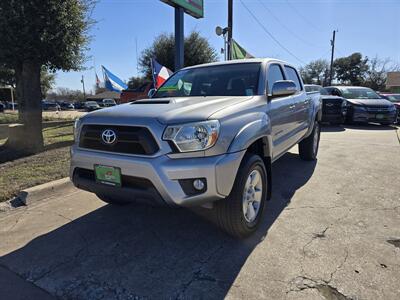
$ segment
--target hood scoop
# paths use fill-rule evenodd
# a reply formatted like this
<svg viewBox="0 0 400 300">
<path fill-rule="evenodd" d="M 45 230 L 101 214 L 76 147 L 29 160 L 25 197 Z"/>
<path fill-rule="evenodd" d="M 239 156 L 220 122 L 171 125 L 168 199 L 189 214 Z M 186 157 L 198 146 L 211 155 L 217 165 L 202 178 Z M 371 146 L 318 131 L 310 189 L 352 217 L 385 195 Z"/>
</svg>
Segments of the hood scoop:
<svg viewBox="0 0 400 300">
<path fill-rule="evenodd" d="M 132 102 L 131 105 L 138 104 L 167 104 L 171 103 L 171 100 L 137 100 L 139 101 Z"/>
</svg>

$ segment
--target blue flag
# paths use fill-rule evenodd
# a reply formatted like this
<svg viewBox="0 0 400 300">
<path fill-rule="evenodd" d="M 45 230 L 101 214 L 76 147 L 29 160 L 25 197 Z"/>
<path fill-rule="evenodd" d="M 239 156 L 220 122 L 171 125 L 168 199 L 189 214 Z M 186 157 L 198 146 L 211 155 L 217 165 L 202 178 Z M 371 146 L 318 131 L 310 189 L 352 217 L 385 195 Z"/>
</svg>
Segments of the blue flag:
<svg viewBox="0 0 400 300">
<path fill-rule="evenodd" d="M 104 76 L 105 88 L 111 91 L 120 92 L 125 89 L 129 88 L 128 87 L 123 81 L 108 70 L 103 66 L 102 65 Z"/>
</svg>

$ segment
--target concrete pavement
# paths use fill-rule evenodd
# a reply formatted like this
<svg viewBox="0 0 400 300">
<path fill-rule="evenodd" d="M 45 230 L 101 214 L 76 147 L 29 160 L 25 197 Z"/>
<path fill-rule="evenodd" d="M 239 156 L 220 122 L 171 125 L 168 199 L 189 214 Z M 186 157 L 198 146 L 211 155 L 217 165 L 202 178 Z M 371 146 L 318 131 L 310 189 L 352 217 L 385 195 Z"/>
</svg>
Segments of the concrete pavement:
<svg viewBox="0 0 400 300">
<path fill-rule="evenodd" d="M 21 289 L 39 289 L 61 299 L 158 299 L 162 298 L 187 299 L 317 299 L 400 299 L 400 152 L 399 141 L 395 130 L 371 125 L 366 127 L 327 127 L 322 134 L 318 163 L 303 162 L 299 159 L 295 149 L 273 165 L 273 199 L 268 203 L 263 224 L 255 236 L 245 241 L 237 241 L 227 236 L 195 213 L 182 209 L 155 208 L 135 205 L 116 207 L 102 203 L 94 195 L 71 188 L 61 196 L 56 196 L 0 216 L 0 264 L 9 274 L 8 279 Z M 5 282 L 0 280 L 0 299 L 12 299 Z M 32 294 L 31 299 L 44 299 Z"/>
</svg>

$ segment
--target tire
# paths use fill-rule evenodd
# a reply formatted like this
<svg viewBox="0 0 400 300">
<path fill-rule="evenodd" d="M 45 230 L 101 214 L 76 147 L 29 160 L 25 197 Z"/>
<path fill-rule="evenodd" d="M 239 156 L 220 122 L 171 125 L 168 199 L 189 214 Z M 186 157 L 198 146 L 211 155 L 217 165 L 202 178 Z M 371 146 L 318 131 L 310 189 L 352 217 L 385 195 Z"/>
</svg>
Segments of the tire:
<svg viewBox="0 0 400 300">
<path fill-rule="evenodd" d="M 316 160 L 318 152 L 319 147 L 320 133 L 320 125 L 318 121 L 315 121 L 314 124 L 312 132 L 310 135 L 299 143 L 299 154 L 301 159 L 307 161 L 311 161 Z"/>
<path fill-rule="evenodd" d="M 100 194 L 96 194 L 97 197 L 101 200 L 109 204 L 116 205 L 122 206 L 120 205 L 125 205 L 129 204 L 129 202 L 123 201 L 108 195 Z"/>
<path fill-rule="evenodd" d="M 260 223 L 263 214 L 267 193 L 267 172 L 263 161 L 258 155 L 252 154 L 246 154 L 243 159 L 237 173 L 233 188 L 230 194 L 227 198 L 216 203 L 216 216 L 218 226 L 230 235 L 236 238 L 242 239 L 248 237 L 256 231 Z M 253 211 L 255 215 L 250 212 Z M 252 184 L 251 180 L 254 180 Z"/>
</svg>

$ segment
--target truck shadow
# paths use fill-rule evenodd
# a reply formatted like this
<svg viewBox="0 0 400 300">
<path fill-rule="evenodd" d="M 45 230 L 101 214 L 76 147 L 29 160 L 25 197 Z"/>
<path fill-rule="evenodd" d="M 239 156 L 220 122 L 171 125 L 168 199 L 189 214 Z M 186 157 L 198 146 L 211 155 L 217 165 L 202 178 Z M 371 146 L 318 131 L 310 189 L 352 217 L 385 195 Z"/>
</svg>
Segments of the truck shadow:
<svg viewBox="0 0 400 300">
<path fill-rule="evenodd" d="M 382 131 L 393 130 L 397 130 L 397 129 L 396 125 L 384 125 L 373 123 L 370 123 L 366 124 L 359 124 L 343 125 L 344 127 L 348 129 L 359 130 L 369 130 Z"/>
<path fill-rule="evenodd" d="M 332 124 L 323 123 L 322 125 L 321 123 L 321 132 L 342 132 L 346 130 L 342 125 Z"/>
<path fill-rule="evenodd" d="M 75 299 L 107 299 L 156 298 L 163 299 L 202 298 L 221 299 L 225 297 L 245 263 L 258 243 L 264 239 L 272 225 L 291 200 L 295 192 L 305 184 L 313 174 L 316 164 L 302 161 L 294 154 L 288 153 L 273 165 L 273 198 L 267 205 L 264 219 L 258 232 L 249 239 L 240 241 L 231 238 L 197 215 L 185 209 L 154 208 L 146 206 L 133 205 L 122 207 L 107 205 L 70 222 L 65 225 L 34 239 L 22 248 L 0 258 L 0 263 L 30 281 L 60 298 Z"/>
</svg>

